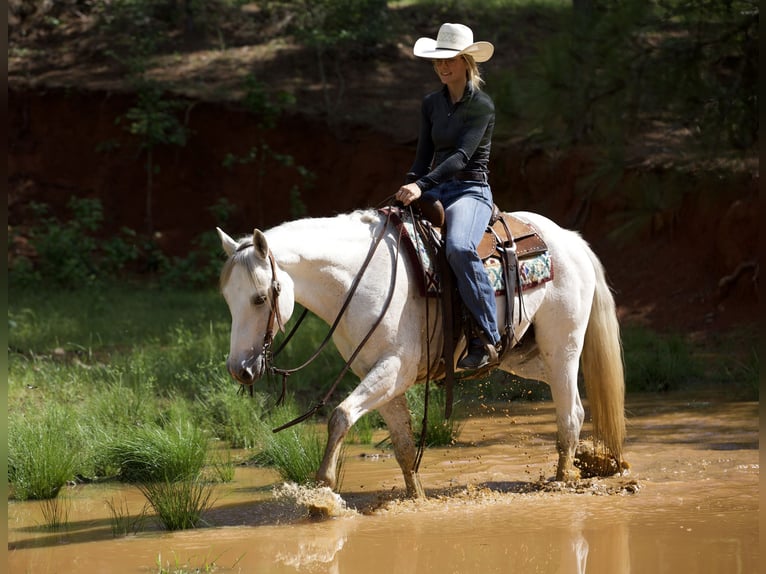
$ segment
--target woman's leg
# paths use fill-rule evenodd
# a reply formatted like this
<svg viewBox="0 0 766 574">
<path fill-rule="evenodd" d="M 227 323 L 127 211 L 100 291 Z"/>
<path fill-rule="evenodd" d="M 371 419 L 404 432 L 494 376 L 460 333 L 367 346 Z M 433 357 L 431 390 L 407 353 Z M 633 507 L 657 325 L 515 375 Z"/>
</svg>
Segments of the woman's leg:
<svg viewBox="0 0 766 574">
<path fill-rule="evenodd" d="M 446 208 L 446 230 L 445 245 L 447 258 L 456 277 L 459 292 L 464 303 L 471 313 L 474 319 L 491 343 L 497 344 L 500 340 L 497 324 L 495 293 L 476 250 L 490 219 L 492 210 L 487 201 L 470 194 L 463 194 Z"/>
</svg>

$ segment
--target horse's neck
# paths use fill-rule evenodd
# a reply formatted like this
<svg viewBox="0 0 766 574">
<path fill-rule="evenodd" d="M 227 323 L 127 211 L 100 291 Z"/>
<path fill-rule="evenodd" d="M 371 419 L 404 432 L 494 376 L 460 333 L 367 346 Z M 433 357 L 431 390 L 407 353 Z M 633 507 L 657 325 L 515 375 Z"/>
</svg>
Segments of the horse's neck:
<svg viewBox="0 0 766 574">
<path fill-rule="evenodd" d="M 305 219 L 286 223 L 266 232 L 267 238 L 279 267 L 290 275 L 294 283 L 294 297 L 297 302 L 328 322 L 332 322 L 371 244 L 371 229 L 378 220 L 372 215 L 354 213 L 328 218 Z"/>
</svg>

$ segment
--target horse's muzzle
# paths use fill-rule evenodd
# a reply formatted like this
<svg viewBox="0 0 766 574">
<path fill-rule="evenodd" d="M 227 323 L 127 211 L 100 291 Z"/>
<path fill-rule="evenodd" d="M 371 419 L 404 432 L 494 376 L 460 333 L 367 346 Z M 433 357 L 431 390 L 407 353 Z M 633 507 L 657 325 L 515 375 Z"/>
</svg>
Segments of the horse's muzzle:
<svg viewBox="0 0 766 574">
<path fill-rule="evenodd" d="M 230 360 L 227 363 L 227 368 L 232 377 L 238 382 L 243 385 L 251 385 L 262 376 L 265 370 L 265 359 L 261 356 L 256 357 L 250 357 L 235 363 Z"/>
</svg>

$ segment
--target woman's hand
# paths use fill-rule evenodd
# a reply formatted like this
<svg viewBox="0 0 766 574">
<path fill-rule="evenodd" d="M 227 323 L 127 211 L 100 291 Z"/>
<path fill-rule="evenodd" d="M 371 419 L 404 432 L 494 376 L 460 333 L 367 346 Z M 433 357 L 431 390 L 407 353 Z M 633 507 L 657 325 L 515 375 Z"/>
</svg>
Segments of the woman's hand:
<svg viewBox="0 0 766 574">
<path fill-rule="evenodd" d="M 399 188 L 399 189 L 395 195 L 395 199 L 399 200 L 406 206 L 417 199 L 421 196 L 422 192 L 418 185 L 415 183 L 409 183 Z"/>
</svg>

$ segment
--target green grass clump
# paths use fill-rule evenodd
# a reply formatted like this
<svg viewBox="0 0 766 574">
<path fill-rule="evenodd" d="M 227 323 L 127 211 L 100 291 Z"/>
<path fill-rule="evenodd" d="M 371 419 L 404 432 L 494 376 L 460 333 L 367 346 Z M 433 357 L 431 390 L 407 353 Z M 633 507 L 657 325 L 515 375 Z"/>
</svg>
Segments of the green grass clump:
<svg viewBox="0 0 766 574">
<path fill-rule="evenodd" d="M 106 457 L 114 467 L 119 469 L 118 475 L 121 480 L 132 483 L 144 483 L 162 481 L 175 481 L 196 479 L 205 465 L 208 448 L 208 438 L 202 429 L 191 421 L 170 423 L 167 427 L 157 424 L 133 429 L 125 427 L 118 436 L 110 437 L 105 441 Z"/>
<path fill-rule="evenodd" d="M 196 479 L 188 480 L 167 480 L 140 483 L 138 487 L 156 513 L 158 518 L 165 528 L 169 530 L 179 530 L 195 528 L 202 523 L 202 514 L 215 502 L 212 498 L 214 485 Z"/>
<path fill-rule="evenodd" d="M 324 453 L 325 437 L 311 424 L 303 423 L 295 425 L 276 433 L 271 430 L 293 419 L 299 414 L 295 403 L 288 403 L 288 405 L 276 408 L 262 424 L 261 450 L 255 458 L 257 463 L 276 468 L 282 479 L 304 485 L 313 483 Z"/>
<path fill-rule="evenodd" d="M 256 448 L 263 433 L 261 427 L 266 405 L 269 400 L 268 396 L 262 393 L 255 393 L 252 398 L 248 394 L 238 392 L 234 384 L 227 381 L 208 390 L 204 395 L 198 399 L 198 408 L 200 417 L 209 421 L 213 432 L 216 437 L 229 443 L 232 448 L 243 449 Z"/>
<path fill-rule="evenodd" d="M 16 499 L 23 500 L 31 499 L 40 500 L 55 498 L 67 481 L 74 479 L 77 471 L 82 464 L 81 452 L 83 439 L 76 417 L 70 409 L 55 405 L 48 405 L 40 412 L 11 412 L 8 421 L 8 478 L 13 495 Z"/>
<path fill-rule="evenodd" d="M 39 501 L 46 527 L 52 530 L 59 530 L 65 528 L 69 522 L 69 503 L 66 497 L 58 497 L 45 499 Z"/>
</svg>

